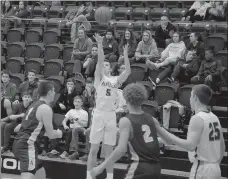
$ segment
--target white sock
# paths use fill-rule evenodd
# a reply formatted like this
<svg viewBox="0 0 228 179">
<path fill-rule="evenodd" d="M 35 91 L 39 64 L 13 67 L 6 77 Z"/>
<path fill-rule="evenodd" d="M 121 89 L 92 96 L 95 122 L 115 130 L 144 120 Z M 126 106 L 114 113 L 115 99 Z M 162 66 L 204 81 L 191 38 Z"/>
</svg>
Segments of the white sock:
<svg viewBox="0 0 228 179">
<path fill-rule="evenodd" d="M 89 170 L 88 172 L 87 170 L 87 174 L 86 179 L 92 179 L 92 177 Z"/>
<path fill-rule="evenodd" d="M 113 173 L 107 173 L 107 179 L 113 179 Z"/>
</svg>

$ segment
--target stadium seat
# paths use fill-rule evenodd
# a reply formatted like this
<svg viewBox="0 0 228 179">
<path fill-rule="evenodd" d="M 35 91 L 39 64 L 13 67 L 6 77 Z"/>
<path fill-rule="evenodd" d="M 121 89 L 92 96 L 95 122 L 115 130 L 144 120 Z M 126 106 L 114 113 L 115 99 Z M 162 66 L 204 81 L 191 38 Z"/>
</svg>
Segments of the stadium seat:
<svg viewBox="0 0 228 179">
<path fill-rule="evenodd" d="M 227 29 L 228 27 L 227 22 L 217 22 L 212 25 L 214 25 L 215 33 L 227 34 Z"/>
<path fill-rule="evenodd" d="M 35 58 L 41 58 L 43 54 L 44 46 L 44 44 L 42 43 L 31 43 L 26 45 L 25 53 L 25 57 L 26 59 Z"/>
<path fill-rule="evenodd" d="M 96 2 L 95 6 L 98 7 L 104 6 L 108 6 L 109 2 L 105 1 L 96 1 L 95 4 Z"/>
<path fill-rule="evenodd" d="M 1 54 L 3 57 L 6 53 L 6 50 L 7 42 L 3 41 L 1 41 Z"/>
<path fill-rule="evenodd" d="M 63 17 L 63 13 L 65 9 L 63 6 L 51 6 L 49 10 L 47 10 L 46 14 L 47 18 L 59 18 Z"/>
<path fill-rule="evenodd" d="M 59 42 L 59 38 L 61 33 L 60 30 L 56 29 L 48 29 L 50 30 L 46 30 L 43 35 L 43 40 L 44 44 L 48 45 L 50 44 L 57 43 Z"/>
<path fill-rule="evenodd" d="M 32 11 L 34 8 L 34 6 L 32 5 L 27 5 L 27 10 L 29 14 L 28 18 L 29 18 L 33 17 L 31 16 L 32 12 Z"/>
<path fill-rule="evenodd" d="M 63 46 L 60 44 L 49 44 L 51 45 L 46 45 L 45 48 L 44 53 L 44 57 L 45 61 L 49 60 L 50 59 L 59 59 L 62 54 L 62 52 Z"/>
<path fill-rule="evenodd" d="M 147 113 L 156 118 L 157 116 L 158 107 L 158 103 L 155 101 L 148 101 L 150 100 L 146 101 L 142 104 L 142 110 Z"/>
<path fill-rule="evenodd" d="M 111 4 L 112 2 L 111 6 L 114 7 L 118 8 L 121 7 L 127 7 L 127 2 L 125 1 L 112 1 Z"/>
<path fill-rule="evenodd" d="M 44 76 L 47 77 L 51 76 L 55 76 L 59 75 L 60 71 L 61 72 L 63 68 L 63 60 L 59 59 L 51 59 L 47 61 L 45 61 L 44 68 Z"/>
<path fill-rule="evenodd" d="M 155 89 L 155 98 L 158 103 L 159 106 L 161 106 L 167 103 L 168 100 L 175 100 L 176 94 L 178 87 L 176 84 L 162 83 L 158 85 L 157 85 Z"/>
<path fill-rule="evenodd" d="M 64 83 L 64 77 L 62 76 L 50 76 L 47 78 L 45 79 L 53 82 L 54 82 L 55 90 L 56 93 L 59 93 L 61 91 L 63 83 Z"/>
<path fill-rule="evenodd" d="M 146 67 L 146 65 L 145 64 L 135 63 L 137 64 L 132 64 L 131 67 L 131 73 L 126 82 L 127 84 L 136 82 L 141 81 L 143 81 L 145 77 Z"/>
<path fill-rule="evenodd" d="M 1 56 L 1 70 L 4 70 L 5 68 L 5 62 L 6 64 L 5 56 Z"/>
<path fill-rule="evenodd" d="M 227 37 L 226 35 L 218 34 L 214 34 L 209 36 L 205 39 L 204 43 L 206 47 L 212 46 L 211 45 L 215 47 L 215 51 L 218 52 L 224 49 L 225 47 L 225 42 L 227 41 Z"/>
<path fill-rule="evenodd" d="M 133 30 L 135 33 L 136 39 L 141 40 L 142 32 L 145 30 L 151 30 L 152 28 L 152 26 L 153 22 L 151 21 L 142 21 L 138 20 L 140 21 L 135 21 L 133 26 Z"/>
<path fill-rule="evenodd" d="M 35 28 L 37 29 L 29 29 L 25 31 L 25 42 L 28 44 L 33 43 L 37 43 L 41 41 L 41 38 L 43 34 L 43 30 L 41 29 Z"/>
<path fill-rule="evenodd" d="M 59 114 L 58 113 L 54 113 L 53 120 L 53 124 L 54 128 L 58 128 L 62 126 L 62 123 L 65 117 L 65 115 Z"/>
<path fill-rule="evenodd" d="M 157 70 L 153 69 L 155 70 L 150 70 L 149 68 L 149 76 L 154 83 L 156 80 L 156 79 L 161 72 L 165 70 L 165 67 L 162 67 Z"/>
<path fill-rule="evenodd" d="M 183 3 L 183 7 L 188 9 L 192 6 L 194 2 L 192 1 L 182 1 Z"/>
<path fill-rule="evenodd" d="M 156 21 L 160 20 L 162 15 L 168 15 L 169 14 L 169 10 L 166 8 L 153 8 L 152 10 L 151 8 L 150 14 L 150 18 L 152 21 Z"/>
<path fill-rule="evenodd" d="M 25 68 L 25 73 L 27 73 L 27 71 L 31 69 L 35 70 L 37 74 L 40 74 L 44 66 L 44 59 L 40 58 L 31 58 L 25 61 L 24 70 Z"/>
<path fill-rule="evenodd" d="M 151 96 L 152 98 L 153 88 L 153 84 L 149 81 L 142 81 L 138 82 L 142 84 L 143 86 L 144 84 L 145 89 L 146 88 L 148 94 L 148 98 L 149 100 Z"/>
<path fill-rule="evenodd" d="M 128 1 L 128 7 L 138 8 L 142 7 L 146 7 L 147 3 L 144 1 Z M 149 7 L 148 6 L 148 8 L 149 8 Z"/>
<path fill-rule="evenodd" d="M 81 73 L 76 73 L 74 77 L 73 76 L 73 80 L 77 89 L 77 91 L 81 94 L 84 90 L 86 84 L 85 83 L 85 79 L 82 75 Z"/>
<path fill-rule="evenodd" d="M 46 26 L 48 31 L 48 29 L 60 29 L 65 26 L 65 25 L 67 21 L 65 19 L 61 18 L 51 18 L 47 20 L 47 26 Z"/>
<path fill-rule="evenodd" d="M 227 50 L 223 50 L 218 52 L 215 54 L 215 59 L 220 61 L 222 67 L 223 67 L 227 68 L 228 66 L 227 67 L 228 63 L 227 64 L 228 60 L 227 58 L 228 56 L 228 51 Z"/>
<path fill-rule="evenodd" d="M 67 6 L 64 11 L 64 18 L 67 14 L 67 13 L 71 11 L 76 9 L 77 11 L 79 8 L 79 6 Z"/>
<path fill-rule="evenodd" d="M 189 85 L 185 85 L 179 89 L 179 96 L 178 94 L 179 98 L 178 101 L 184 106 L 190 108 L 190 99 L 192 88 L 196 85 L 192 84 L 187 84 Z"/>
<path fill-rule="evenodd" d="M 155 8 L 160 8 L 161 6 L 161 2 L 159 1 L 146 1 L 146 5 L 147 3 L 146 7 Z"/>
<path fill-rule="evenodd" d="M 23 42 L 14 42 L 12 43 L 8 43 L 7 46 L 7 54 L 8 58 L 15 57 L 21 57 L 23 54 L 25 47 L 25 43 Z"/>
<path fill-rule="evenodd" d="M 36 18 L 32 18 L 29 23 L 29 27 L 34 28 L 40 28 L 38 29 L 43 28 L 44 25 L 47 19 L 42 18 L 38 17 L 34 17 Z"/>
<path fill-rule="evenodd" d="M 25 77 L 25 75 L 20 73 L 14 73 L 10 74 L 10 81 L 15 84 L 16 84 L 16 85 L 18 88 L 23 81 L 24 83 Z"/>
<path fill-rule="evenodd" d="M 133 9 L 131 8 L 133 7 L 118 7 L 117 9 L 116 7 L 115 14 L 115 19 L 118 20 L 130 20 L 131 14 Z"/>
<path fill-rule="evenodd" d="M 208 22 L 205 22 L 197 21 L 198 22 L 194 22 L 191 27 L 191 31 L 193 32 L 204 33 L 207 29 L 211 29 L 212 27 L 212 23 Z"/>
<path fill-rule="evenodd" d="M 164 7 L 171 9 L 172 8 L 178 8 L 179 6 L 179 1 L 164 1 Z"/>
<path fill-rule="evenodd" d="M 187 32 L 190 28 L 191 30 L 191 22 L 176 21 L 172 23 L 177 29 L 177 30 L 179 33 L 183 33 L 183 34 L 188 36 L 189 34 L 189 32 Z"/>
<path fill-rule="evenodd" d="M 118 33 L 125 32 L 125 31 L 128 27 L 129 29 L 133 28 L 133 25 L 134 21 L 132 20 L 122 20 L 118 21 L 114 24 L 116 24 L 116 30 Z"/>
<path fill-rule="evenodd" d="M 73 73 L 73 69 L 75 62 L 74 60 L 71 60 L 64 63 L 64 70 L 68 72 L 67 73 L 71 76 Z M 79 70 L 76 72 L 81 73 L 81 71 Z M 81 67 L 80 68 L 81 70 Z"/>
<path fill-rule="evenodd" d="M 63 1 L 63 4 L 65 7 L 70 6 L 76 6 L 77 5 L 77 1 Z"/>
<path fill-rule="evenodd" d="M 23 39 L 24 33 L 24 28 L 11 28 L 13 29 L 9 29 L 7 33 L 7 40 L 9 43 L 14 42 L 19 42 L 25 40 Z"/>
<path fill-rule="evenodd" d="M 32 18 L 37 17 L 45 17 L 45 15 L 48 9 L 48 6 L 42 6 L 44 5 L 40 6 L 35 6 L 33 10 L 32 9 L 31 14 Z"/>
<path fill-rule="evenodd" d="M 72 44 L 68 44 L 64 46 L 63 47 L 63 59 L 64 63 L 71 60 L 71 59 L 73 48 L 74 45 Z"/>
<path fill-rule="evenodd" d="M 169 17 L 171 18 L 168 18 L 172 21 L 177 21 L 181 20 L 181 19 L 187 11 L 187 9 L 179 8 L 173 8 L 169 10 Z"/>
<path fill-rule="evenodd" d="M 134 9 L 133 10 L 131 19 L 136 20 L 148 20 L 148 17 L 150 13 L 150 8 L 143 8 L 139 7 Z"/>
<path fill-rule="evenodd" d="M 12 73 L 21 73 L 23 68 L 24 62 L 24 58 L 20 57 L 12 57 L 8 59 L 7 58 L 5 66 L 7 70 L 11 72 Z"/>
</svg>

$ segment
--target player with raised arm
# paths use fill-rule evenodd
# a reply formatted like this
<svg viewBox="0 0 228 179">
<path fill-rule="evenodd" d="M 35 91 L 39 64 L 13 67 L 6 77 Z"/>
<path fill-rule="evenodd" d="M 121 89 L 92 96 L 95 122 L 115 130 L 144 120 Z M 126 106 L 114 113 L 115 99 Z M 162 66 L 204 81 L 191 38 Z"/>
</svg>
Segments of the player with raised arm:
<svg viewBox="0 0 228 179">
<path fill-rule="evenodd" d="M 128 116 L 121 118 L 119 124 L 119 133 L 120 133 L 118 146 L 116 148 L 112 153 L 102 164 L 97 167 L 93 168 L 91 172 L 91 176 L 95 178 L 98 175 L 103 172 L 103 171 L 107 165 L 112 165 L 123 156 L 128 152 L 131 160 L 131 162 L 128 167 L 127 172 L 125 179 L 150 179 L 154 178 L 159 179 L 161 175 L 161 168 L 159 156 L 160 154 L 159 143 L 157 137 L 157 133 L 159 136 L 162 129 L 158 121 L 148 114 L 143 112 L 141 106 L 143 102 L 147 99 L 147 92 L 144 86 L 139 83 L 132 83 L 125 87 L 123 91 L 123 94 L 126 101 L 129 113 Z"/>
<path fill-rule="evenodd" d="M 111 76 L 111 66 L 110 62 L 106 61 L 105 60 L 102 44 L 104 38 L 95 33 L 94 39 L 95 38 L 98 44 L 98 61 L 96 66 L 95 75 L 94 86 L 96 90 L 96 105 L 93 114 L 93 120 L 91 128 L 90 139 L 91 147 L 90 152 L 88 157 L 87 168 L 87 179 L 92 179 L 91 174 L 90 176 L 90 171 L 96 164 L 97 159 L 97 155 L 101 141 L 103 144 L 105 155 L 106 159 L 111 153 L 116 143 L 117 131 L 116 116 L 115 109 L 115 105 L 118 95 L 117 96 L 118 91 L 118 87 L 127 79 L 131 72 L 129 59 L 128 58 L 128 44 L 124 48 L 124 60 L 126 68 L 124 72 L 119 76 Z M 107 179 L 113 179 L 113 164 L 105 166 L 107 173 Z"/>
<path fill-rule="evenodd" d="M 40 97 L 38 101 L 34 102 L 27 110 L 21 124 L 21 128 L 14 142 L 13 147 L 13 152 L 16 158 L 20 161 L 20 165 L 21 177 L 23 179 L 33 179 L 34 177 L 38 179 L 46 179 L 45 169 L 43 168 L 41 162 L 38 158 L 38 154 L 39 140 L 45 132 L 50 139 L 62 138 L 62 130 L 53 130 L 53 123 L 52 125 L 53 113 L 49 103 L 54 102 L 55 90 L 52 82 L 45 81 L 40 84 L 38 88 L 38 92 Z"/>
</svg>

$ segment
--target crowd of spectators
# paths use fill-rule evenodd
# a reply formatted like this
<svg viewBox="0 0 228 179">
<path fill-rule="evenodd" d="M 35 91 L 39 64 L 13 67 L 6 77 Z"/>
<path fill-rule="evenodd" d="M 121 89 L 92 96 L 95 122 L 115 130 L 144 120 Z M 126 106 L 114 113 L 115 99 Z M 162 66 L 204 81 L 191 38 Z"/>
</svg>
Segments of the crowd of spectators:
<svg viewBox="0 0 228 179">
<path fill-rule="evenodd" d="M 136 38 L 132 29 L 126 29 L 118 44 L 113 29 L 107 29 L 103 42 L 104 58 L 112 64 L 113 74 L 117 75 L 122 73 L 125 68 L 123 57 L 123 49 L 124 45 L 128 44 L 128 55 L 131 64 L 138 63 L 143 64 L 151 70 L 158 70 L 162 68 L 154 82 L 155 86 L 166 80 L 170 83 L 178 82 L 187 84 L 194 83 L 204 83 L 208 85 L 215 91 L 217 90 L 216 83 L 221 80 L 221 67 L 219 62 L 214 59 L 215 52 L 212 46 L 206 49 L 200 34 L 194 32 L 190 33 L 189 43 L 185 43 L 175 27 L 169 20 L 168 16 L 161 16 L 161 25 L 158 26 L 153 37 L 150 30 L 145 30 L 142 34 L 142 38 L 138 44 Z M 49 156 L 53 156 L 58 155 L 63 158 L 78 159 L 79 157 L 78 149 L 79 137 L 83 138 L 86 143 L 86 153 L 88 153 L 89 147 L 89 135 L 91 120 L 92 110 L 95 106 L 95 90 L 93 86 L 94 76 L 97 60 L 97 46 L 92 39 L 87 36 L 87 32 L 91 29 L 91 25 L 89 21 L 93 20 L 92 3 L 87 3 L 80 7 L 78 11 L 72 10 L 66 16 L 67 21 L 66 26 L 71 27 L 71 40 L 74 44 L 71 59 L 74 62 L 73 73 L 80 72 L 85 79 L 85 83 L 83 90 L 79 89 L 75 81 L 74 76 L 65 80 L 64 86 L 56 103 L 52 105 L 54 113 L 65 115 L 61 129 L 65 131 L 63 137 L 66 143 L 64 150 L 60 152 L 58 147 L 59 141 L 55 139 L 50 141 L 50 147 L 44 149 L 44 155 L 49 152 Z M 40 82 L 46 79 L 37 77 L 36 71 L 32 69 L 27 72 L 27 80 L 18 87 L 10 81 L 10 72 L 3 70 L 1 78 L 1 124 L 2 148 L 1 153 L 7 152 L 10 148 L 9 144 L 10 134 L 19 132 L 20 126 L 20 122 L 31 102 L 39 99 L 37 88 Z M 225 7 L 225 3 L 216 3 L 196 1 L 192 6 L 188 12 L 182 19 L 184 21 L 192 21 L 208 19 L 213 19 L 218 20 L 224 17 Z M 19 9 L 15 12 L 12 8 L 11 2 L 7 0 L 2 2 L 2 18 L 11 17 L 15 19 L 26 18 L 28 14 L 25 1 L 19 1 Z M 120 89 L 120 99 L 116 105 L 116 113 L 126 113 L 126 106 Z M 2 26 L 8 28 L 7 21 L 2 20 Z M 160 54 L 158 48 L 163 48 Z M 83 159 L 87 159 L 86 155 Z"/>
</svg>

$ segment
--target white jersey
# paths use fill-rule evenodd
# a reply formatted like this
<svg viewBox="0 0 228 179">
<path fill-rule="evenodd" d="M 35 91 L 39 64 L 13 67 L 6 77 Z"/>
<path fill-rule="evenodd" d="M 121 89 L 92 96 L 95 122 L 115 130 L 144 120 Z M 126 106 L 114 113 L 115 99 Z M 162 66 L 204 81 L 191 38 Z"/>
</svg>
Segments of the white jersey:
<svg viewBox="0 0 228 179">
<path fill-rule="evenodd" d="M 194 162 L 194 160 L 198 160 L 207 162 L 211 163 L 215 163 L 219 161 L 221 155 L 220 148 L 220 139 L 221 141 L 220 133 L 222 129 L 218 117 L 211 112 L 208 113 L 204 112 L 200 112 L 196 114 L 196 115 L 203 119 L 204 125 L 204 126 L 200 141 L 194 154 L 195 159 L 191 158 L 193 157 L 193 153 L 191 152 L 189 153 L 189 157 L 190 161 Z"/>
<path fill-rule="evenodd" d="M 117 81 L 118 77 L 119 76 L 114 76 L 108 77 L 104 75 L 102 79 L 98 85 L 96 87 L 95 85 L 96 91 L 96 109 L 103 111 L 115 111 L 116 107 L 115 106 L 118 96 L 118 88 L 119 86 Z"/>
</svg>

